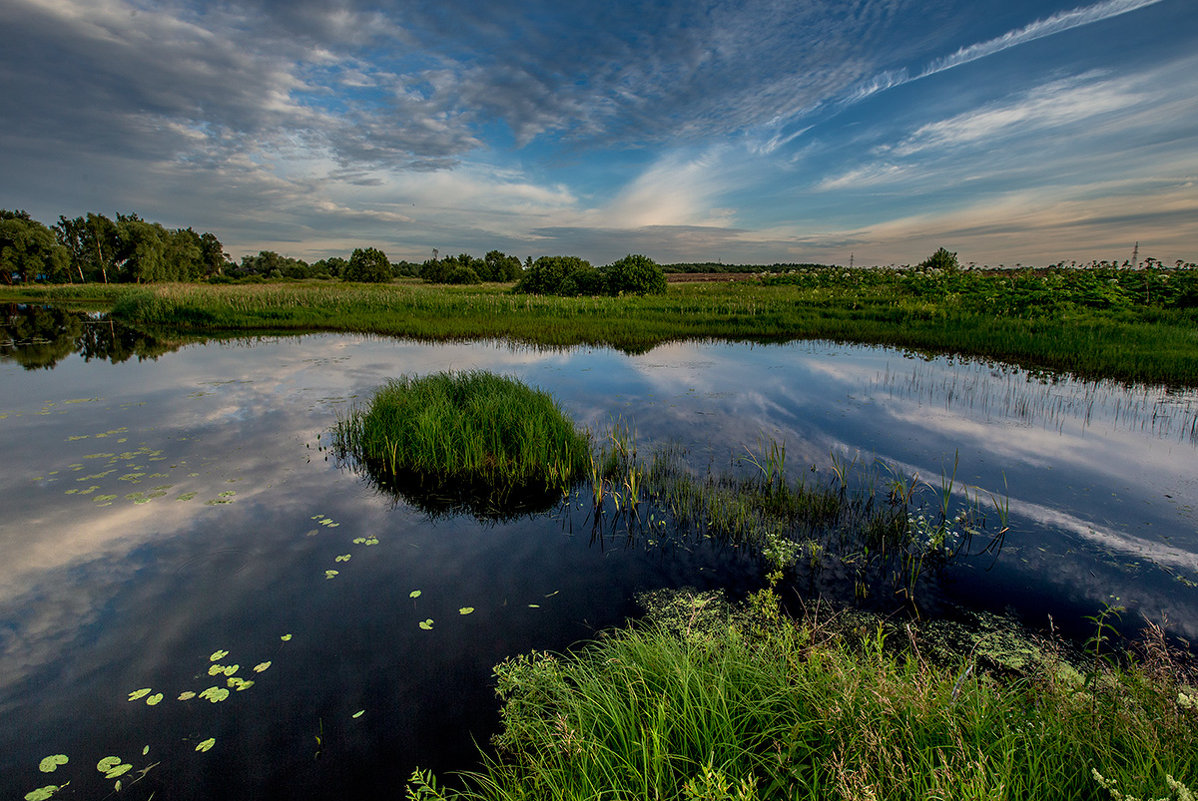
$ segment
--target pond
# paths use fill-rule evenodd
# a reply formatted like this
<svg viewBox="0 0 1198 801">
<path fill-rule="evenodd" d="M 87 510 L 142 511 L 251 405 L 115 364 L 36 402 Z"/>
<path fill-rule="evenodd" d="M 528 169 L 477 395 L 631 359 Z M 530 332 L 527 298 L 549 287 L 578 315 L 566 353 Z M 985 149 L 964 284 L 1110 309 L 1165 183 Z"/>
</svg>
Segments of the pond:
<svg viewBox="0 0 1198 801">
<path fill-rule="evenodd" d="M 501 658 L 534 649 L 561 649 L 639 614 L 638 592 L 671 587 L 724 588 L 735 598 L 760 585 L 760 564 L 736 548 L 595 535 L 579 502 L 505 521 L 429 515 L 377 490 L 328 451 L 331 424 L 390 377 L 479 368 L 513 376 L 552 393 L 578 424 L 602 432 L 619 419 L 635 430 L 639 448 L 675 442 L 698 471 L 744 470 L 744 450 L 772 440 L 785 444 L 788 469 L 827 477 L 830 464 L 855 464 L 861 483 L 885 469 L 926 480 L 929 504 L 950 479 L 957 499 L 1009 505 L 1009 530 L 998 553 L 954 563 L 941 578 L 924 614 L 949 607 L 1010 612 L 1030 625 L 1084 635 L 1103 605 L 1125 606 L 1124 620 L 1152 619 L 1182 638 L 1198 634 L 1198 392 L 1075 381 L 991 365 L 816 341 L 785 344 L 677 343 L 635 356 L 598 348 L 545 351 L 494 342 L 434 344 L 351 335 L 314 335 L 192 344 L 156 341 L 77 315 L 67 348 L 52 336 L 17 336 L 0 343 L 0 550 L 0 795 L 10 798 L 69 781 L 57 797 L 102 798 L 120 781 L 125 796 L 299 798 L 400 795 L 414 765 L 441 771 L 468 768 L 498 723 L 489 670 Z M 62 754 L 69 760 L 49 774 L 38 770 L 44 757 Z"/>
</svg>

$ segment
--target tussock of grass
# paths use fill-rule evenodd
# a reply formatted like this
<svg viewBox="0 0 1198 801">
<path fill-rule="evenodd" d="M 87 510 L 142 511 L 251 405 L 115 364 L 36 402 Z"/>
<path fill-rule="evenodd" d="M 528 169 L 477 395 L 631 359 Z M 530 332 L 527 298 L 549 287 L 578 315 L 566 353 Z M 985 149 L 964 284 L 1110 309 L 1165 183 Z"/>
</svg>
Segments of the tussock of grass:
<svg viewBox="0 0 1198 801">
<path fill-rule="evenodd" d="M 481 371 L 399 378 L 378 391 L 366 409 L 356 410 L 334 428 L 334 439 L 337 450 L 368 468 L 372 473 L 401 484 L 416 484 L 451 498 L 483 497 L 496 512 L 510 496 L 532 491 L 556 493 L 557 498 L 585 469 L 589 443 L 547 393 L 535 390 L 518 381 Z"/>
<path fill-rule="evenodd" d="M 535 653 L 508 660 L 496 668 L 499 695 L 504 699 L 503 728 L 482 771 L 466 777 L 466 790 L 439 790 L 428 774 L 414 776 L 408 797 L 468 799 L 924 799 L 1109 799 L 1109 786 L 1137 798 L 1168 798 L 1198 782 L 1198 711 L 1186 704 L 1180 664 L 1163 650 L 1129 667 L 1097 660 L 1087 672 L 1068 671 L 1047 649 L 1019 675 L 994 674 L 967 656 L 938 663 L 921 653 L 916 634 L 900 649 L 886 643 L 882 626 L 836 627 L 809 619 L 795 623 L 776 615 L 776 598 L 769 589 L 756 597 L 752 613 L 719 629 L 650 627 L 617 631 L 568 656 Z"/>
</svg>

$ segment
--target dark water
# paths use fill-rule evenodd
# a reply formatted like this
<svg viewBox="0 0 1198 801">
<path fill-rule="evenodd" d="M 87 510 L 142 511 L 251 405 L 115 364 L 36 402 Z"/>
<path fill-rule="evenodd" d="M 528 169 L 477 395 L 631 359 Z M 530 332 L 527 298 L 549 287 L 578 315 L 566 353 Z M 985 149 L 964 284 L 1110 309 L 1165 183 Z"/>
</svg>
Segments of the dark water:
<svg viewBox="0 0 1198 801">
<path fill-rule="evenodd" d="M 0 554 L 0 798 L 18 798 L 39 787 L 71 781 L 58 797 L 103 798 L 114 786 L 95 767 L 107 755 L 129 764 L 121 795 L 136 798 L 332 798 L 401 793 L 414 764 L 440 770 L 469 767 L 497 721 L 489 671 L 502 657 L 536 649 L 560 649 L 637 613 L 636 591 L 675 586 L 752 588 L 757 570 L 749 559 L 718 547 L 661 548 L 594 539 L 577 507 L 501 523 L 425 515 L 374 490 L 320 449 L 336 416 L 390 376 L 486 367 L 551 391 L 579 424 L 602 430 L 619 417 L 636 428 L 639 443 L 680 442 L 694 465 L 722 470 L 765 437 L 784 441 L 793 471 L 838 460 L 868 467 L 878 458 L 939 485 L 956 462 L 956 495 L 1009 498 L 1012 530 L 998 559 L 967 561 L 944 578 L 946 597 L 967 606 L 1013 610 L 1034 625 L 1084 626 L 1084 619 L 1113 601 L 1186 637 L 1198 636 L 1198 394 L 1067 381 L 1047 383 L 989 366 L 912 359 L 892 350 L 801 343 L 779 346 L 679 343 L 636 357 L 598 348 L 543 353 L 494 343 L 436 345 L 333 334 L 203 346 L 125 339 L 74 357 L 46 337 L 34 342 L 0 342 Z M 233 666 L 254 685 L 217 703 L 178 695 L 228 685 L 210 666 Z M 71 760 L 52 774 L 38 772 L 41 759 L 57 753 Z"/>
</svg>

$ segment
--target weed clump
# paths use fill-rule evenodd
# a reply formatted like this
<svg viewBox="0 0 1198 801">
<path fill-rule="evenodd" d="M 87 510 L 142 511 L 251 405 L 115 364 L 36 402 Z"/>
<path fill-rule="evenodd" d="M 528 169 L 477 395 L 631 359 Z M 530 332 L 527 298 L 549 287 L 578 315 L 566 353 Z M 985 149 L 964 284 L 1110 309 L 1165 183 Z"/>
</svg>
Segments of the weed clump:
<svg viewBox="0 0 1198 801">
<path fill-rule="evenodd" d="M 584 471 L 590 449 L 587 441 L 549 395 L 515 380 L 482 371 L 439 373 L 423 377 L 402 377 L 381 387 L 366 409 L 357 409 L 334 427 L 334 444 L 340 455 L 362 467 L 382 488 L 397 490 L 429 512 L 470 511 L 485 517 L 502 516 L 505 510 L 524 508 L 522 500 L 530 496 L 558 499 Z"/>
</svg>

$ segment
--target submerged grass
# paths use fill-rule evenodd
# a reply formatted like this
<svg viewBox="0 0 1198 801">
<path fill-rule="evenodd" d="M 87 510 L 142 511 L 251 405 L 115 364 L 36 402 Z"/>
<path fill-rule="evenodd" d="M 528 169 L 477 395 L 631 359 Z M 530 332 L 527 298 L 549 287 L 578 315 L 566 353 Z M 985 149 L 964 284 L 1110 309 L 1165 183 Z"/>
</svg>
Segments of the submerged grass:
<svg viewBox="0 0 1198 801">
<path fill-rule="evenodd" d="M 1011 362 L 1035 369 L 1065 370 L 1078 376 L 1198 386 L 1198 298 L 1189 271 L 1123 271 L 1114 278 L 1083 270 L 938 274 L 924 270 L 819 270 L 766 280 L 674 285 L 662 296 L 569 298 L 511 294 L 507 285 L 455 287 L 399 282 L 381 286 L 322 282 L 233 285 L 164 284 L 151 287 L 22 287 L 0 291 L 0 298 L 54 301 L 90 300 L 110 304 L 114 315 L 129 323 L 199 331 L 240 330 L 278 331 L 347 330 L 432 339 L 503 338 L 546 346 L 609 345 L 635 353 L 677 339 L 725 338 L 764 341 L 816 338 L 897 346 L 937 353 L 958 353 Z"/>
<path fill-rule="evenodd" d="M 1159 638 L 1146 659 L 1125 665 L 1098 660 L 1078 672 L 1044 646 L 1020 673 L 992 672 L 974 654 L 938 660 L 922 652 L 915 628 L 901 648 L 887 642 L 882 625 L 837 625 L 812 614 L 796 622 L 782 616 L 772 589 L 752 597 L 748 612 L 719 626 L 652 626 L 615 631 L 568 655 L 533 653 L 504 661 L 495 669 L 503 726 L 481 771 L 465 775 L 459 789 L 439 788 L 433 775 L 416 772 L 407 790 L 410 799 L 820 799 L 1027 799 L 1192 798 L 1189 789 L 1198 786 L 1198 711 L 1193 700 L 1192 675 Z"/>
<path fill-rule="evenodd" d="M 377 392 L 366 409 L 356 409 L 334 427 L 334 446 L 340 453 L 368 467 L 371 472 L 401 484 L 413 484 L 457 497 L 482 496 L 487 508 L 500 509 L 503 502 L 523 493 L 555 493 L 558 498 L 584 471 L 589 443 L 547 393 L 531 388 L 516 380 L 481 371 L 439 373 L 422 377 L 405 377 L 389 382 Z"/>
</svg>

